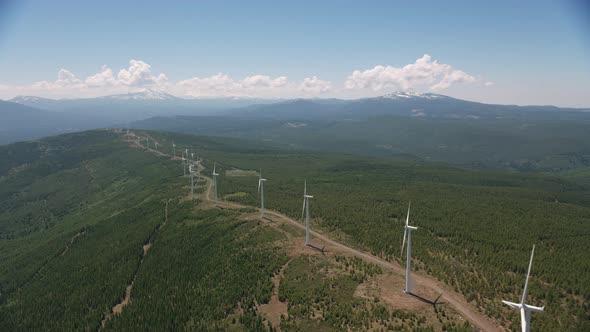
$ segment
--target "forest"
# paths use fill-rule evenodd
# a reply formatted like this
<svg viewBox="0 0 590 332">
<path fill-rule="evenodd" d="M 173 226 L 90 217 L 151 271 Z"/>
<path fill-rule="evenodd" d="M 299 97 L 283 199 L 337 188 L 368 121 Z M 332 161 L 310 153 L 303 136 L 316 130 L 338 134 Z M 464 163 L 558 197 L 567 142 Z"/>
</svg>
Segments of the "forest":
<svg viewBox="0 0 590 332">
<path fill-rule="evenodd" d="M 413 234 L 413 268 L 436 277 L 463 294 L 483 312 L 513 329 L 519 326 L 518 314 L 503 305 L 500 300 L 521 298 L 531 247 L 537 245 L 528 299 L 529 303 L 546 306 L 544 313 L 534 315 L 533 329 L 543 330 L 582 331 L 590 329 L 590 262 L 586 253 L 590 243 L 590 191 L 586 172 L 572 172 L 566 178 L 555 174 L 464 170 L 443 164 L 361 157 L 349 155 L 292 151 L 257 146 L 255 142 L 226 139 L 201 138 L 161 132 L 157 137 L 163 142 L 174 141 L 190 148 L 205 159 L 205 164 L 216 161 L 221 173 L 219 180 L 220 196 L 245 204 L 258 207 L 257 175 L 247 172 L 243 176 L 225 175 L 226 171 L 235 169 L 261 171 L 265 178 L 265 206 L 300 219 L 304 179 L 311 195 L 312 227 L 328 233 L 334 237 L 389 260 L 406 261 L 400 254 L 403 229 L 402 223 L 409 201 L 413 202 L 410 220 L 420 229 Z"/>
<path fill-rule="evenodd" d="M 388 310 L 382 301 L 354 296 L 359 285 L 370 282 L 383 272 L 376 266 L 344 256 L 329 260 L 316 255 L 290 256 L 282 244 L 288 234 L 301 237 L 301 231 L 288 225 L 272 228 L 243 218 L 257 210 L 211 209 L 198 200 L 195 204 L 186 199 L 189 189 L 180 163 L 122 142 L 120 132 L 90 131 L 0 147 L 0 330 L 273 330 L 259 309 L 271 299 L 274 276 L 286 265 L 279 289 L 280 301 L 288 301 L 288 316 L 281 320 L 282 330 L 314 330 L 377 329 L 425 331 L 443 329 L 449 331 L 469 330 L 449 307 L 425 316 L 417 311 Z M 180 149 L 189 148 L 202 159 L 208 177 L 215 161 L 218 165 L 220 198 L 258 207 L 257 181 L 260 170 L 265 178 L 265 207 L 300 219 L 304 179 L 311 196 L 312 229 L 390 261 L 406 262 L 400 255 L 404 219 L 408 203 L 412 201 L 411 223 L 419 228 L 413 234 L 413 269 L 445 282 L 508 330 L 518 330 L 519 316 L 499 301 L 520 299 L 531 247 L 537 245 L 527 303 L 545 307 L 545 313 L 532 315 L 533 330 L 583 331 L 590 329 L 590 263 L 586 254 L 590 239 L 590 199 L 587 172 L 579 171 L 559 176 L 554 174 L 464 170 L 441 164 L 286 150 L 259 146 L 254 142 L 149 131 L 136 133 L 149 135 L 160 143 L 159 150 L 172 154 L 172 141 Z M 131 301 L 120 314 L 110 314 L 123 299 L 128 285 L 133 285 Z"/>
</svg>

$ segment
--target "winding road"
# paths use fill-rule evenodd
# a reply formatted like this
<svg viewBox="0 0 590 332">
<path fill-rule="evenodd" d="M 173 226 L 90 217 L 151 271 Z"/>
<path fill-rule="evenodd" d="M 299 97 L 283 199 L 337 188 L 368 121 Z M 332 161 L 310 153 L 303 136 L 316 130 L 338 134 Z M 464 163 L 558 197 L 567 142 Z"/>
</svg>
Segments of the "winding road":
<svg viewBox="0 0 590 332">
<path fill-rule="evenodd" d="M 438 293 L 443 293 L 442 298 L 463 316 L 475 325 L 479 329 L 485 331 L 503 331 L 490 319 L 481 313 L 471 304 L 466 301 L 463 295 L 453 290 L 447 285 L 432 277 L 413 272 L 413 281 L 415 284 L 425 286 Z M 339 250 L 361 258 L 369 262 L 376 264 L 397 274 L 405 276 L 405 267 L 400 266 L 397 262 L 390 262 L 383 259 L 361 251 L 334 240 L 323 234 L 311 230 L 310 232 L 313 237 L 321 240 Z M 296 227 L 305 230 L 305 225 L 283 214 L 269 209 L 265 209 L 265 214 L 274 216 L 274 217 L 287 222 Z M 242 205 L 237 203 L 229 202 L 218 199 L 218 206 L 233 208 L 251 208 L 251 206 Z M 214 202 L 214 198 L 211 197 L 212 181 L 209 177 L 202 175 L 207 180 L 207 187 L 205 199 L 210 202 Z M 173 157 L 167 154 L 148 148 L 146 149 L 162 156 Z M 140 146 L 146 148 L 138 143 L 140 142 L 134 142 Z"/>
</svg>

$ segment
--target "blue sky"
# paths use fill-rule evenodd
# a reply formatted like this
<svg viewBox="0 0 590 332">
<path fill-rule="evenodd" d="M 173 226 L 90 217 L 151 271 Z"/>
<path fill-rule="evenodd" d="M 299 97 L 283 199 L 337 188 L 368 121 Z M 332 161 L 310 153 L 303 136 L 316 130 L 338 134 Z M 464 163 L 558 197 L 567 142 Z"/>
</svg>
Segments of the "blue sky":
<svg viewBox="0 0 590 332">
<path fill-rule="evenodd" d="M 92 1 L 0 1 L 0 98 L 10 98 L 17 94 L 34 94 L 57 98 L 108 94 L 150 87 L 159 88 L 178 95 L 206 96 L 235 94 L 262 97 L 329 97 L 352 98 L 382 94 L 401 89 L 435 92 L 472 100 L 501 103 L 590 106 L 590 7 L 583 1 L 496 1 L 484 3 L 477 1 L 424 1 L 410 4 L 402 1 L 208 1 Z M 100 72 L 103 76 L 89 88 L 87 78 Z M 416 65 L 425 54 L 431 56 L 426 64 Z M 415 80 L 416 73 L 430 76 Z M 353 71 L 360 71 L 353 79 Z"/>
</svg>

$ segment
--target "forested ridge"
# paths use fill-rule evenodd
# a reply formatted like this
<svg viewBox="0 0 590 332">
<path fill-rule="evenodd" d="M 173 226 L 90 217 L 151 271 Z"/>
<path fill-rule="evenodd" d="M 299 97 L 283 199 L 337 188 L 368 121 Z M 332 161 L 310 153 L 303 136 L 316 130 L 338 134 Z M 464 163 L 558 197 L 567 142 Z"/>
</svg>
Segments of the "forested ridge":
<svg viewBox="0 0 590 332">
<path fill-rule="evenodd" d="M 256 210 L 215 210 L 202 201 L 187 201 L 188 188 L 180 162 L 150 153 L 121 140 L 121 133 L 90 131 L 0 147 L 0 321 L 0 330 L 96 330 L 125 293 L 125 288 L 133 281 L 131 301 L 121 313 L 105 321 L 104 330 L 272 330 L 259 308 L 268 303 L 273 291 L 272 279 L 287 262 L 279 292 L 280 301 L 288 301 L 288 315 L 280 323 L 284 330 L 356 329 L 427 330 L 469 330 L 446 308 L 430 316 L 403 310 L 391 311 L 381 300 L 359 299 L 354 288 L 373 280 L 380 272 L 372 265 L 342 257 L 332 261 L 304 255 L 290 259 L 283 244 L 286 235 L 300 237 L 302 233 L 283 225 L 273 228 L 244 218 Z M 584 171 L 561 177 L 548 174 L 469 171 L 438 164 L 365 158 L 349 155 L 308 153 L 259 147 L 253 142 L 155 132 L 136 132 L 160 141 L 159 150 L 172 154 L 172 140 L 179 149 L 190 148 L 203 159 L 206 174 L 218 162 L 220 198 L 258 207 L 257 171 L 263 169 L 266 207 L 300 219 L 304 178 L 311 196 L 312 227 L 349 244 L 390 260 L 400 260 L 402 225 L 408 202 L 412 201 L 411 223 L 420 228 L 413 235 L 413 268 L 434 276 L 457 290 L 488 315 L 515 331 L 520 327 L 517 313 L 502 305 L 501 299 L 516 301 L 521 297 L 531 245 L 537 244 L 527 303 L 545 307 L 545 313 L 532 315 L 533 330 L 585 331 L 590 320 L 590 263 L 586 254 L 590 239 L 590 196 Z M 166 201 L 168 205 L 168 222 L 163 226 Z M 300 286 L 305 279 L 310 288 Z M 150 243 L 148 255 L 143 246 Z"/>
<path fill-rule="evenodd" d="M 533 329 L 582 331 L 590 328 L 590 262 L 586 254 L 590 241 L 590 188 L 585 177 L 560 177 L 555 174 L 462 170 L 444 165 L 357 157 L 350 155 L 304 153 L 257 147 L 255 143 L 246 141 L 239 143 L 226 139 L 196 139 L 178 134 L 162 133 L 157 136 L 164 142 L 175 140 L 206 157 L 206 162 L 217 161 L 222 174 L 219 178 L 220 195 L 244 204 L 258 206 L 257 176 L 225 176 L 224 171 L 234 169 L 262 171 L 265 178 L 265 206 L 296 218 L 301 218 L 301 203 L 303 191 L 303 179 L 307 179 L 309 193 L 315 196 L 311 203 L 313 227 L 327 231 L 349 243 L 391 260 L 406 260 L 399 257 L 403 232 L 401 219 L 405 216 L 408 202 L 412 201 L 411 221 L 420 228 L 413 237 L 414 268 L 432 275 L 452 286 L 489 315 L 516 328 L 520 325 L 518 313 L 501 304 L 501 298 L 515 301 L 521 297 L 532 244 L 537 246 L 528 300 L 533 305 L 546 306 L 544 314 L 533 314 Z"/>
</svg>

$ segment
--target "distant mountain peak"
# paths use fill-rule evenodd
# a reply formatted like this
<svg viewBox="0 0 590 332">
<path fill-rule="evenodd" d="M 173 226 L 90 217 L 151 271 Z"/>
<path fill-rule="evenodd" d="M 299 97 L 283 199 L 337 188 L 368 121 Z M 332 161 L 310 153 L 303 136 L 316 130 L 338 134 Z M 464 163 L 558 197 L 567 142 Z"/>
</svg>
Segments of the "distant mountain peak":
<svg viewBox="0 0 590 332">
<path fill-rule="evenodd" d="M 450 98 L 448 97 L 443 95 L 431 93 L 419 93 L 412 90 L 408 90 L 406 91 L 398 91 L 384 95 L 377 98 L 388 99 L 409 99 L 416 98 L 429 99 L 433 99 Z"/>
<path fill-rule="evenodd" d="M 160 90 L 146 88 L 142 91 L 124 94 L 113 95 L 101 97 L 100 98 L 104 99 L 127 100 L 176 100 L 180 98 L 167 93 Z"/>
<path fill-rule="evenodd" d="M 9 101 L 15 103 L 22 104 L 31 103 L 29 102 L 34 102 L 42 100 L 46 100 L 48 99 L 34 96 L 29 96 L 19 95 L 7 101 Z"/>
</svg>

